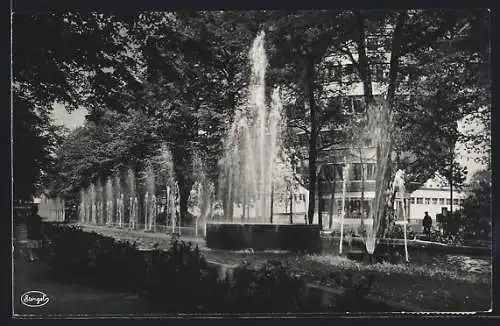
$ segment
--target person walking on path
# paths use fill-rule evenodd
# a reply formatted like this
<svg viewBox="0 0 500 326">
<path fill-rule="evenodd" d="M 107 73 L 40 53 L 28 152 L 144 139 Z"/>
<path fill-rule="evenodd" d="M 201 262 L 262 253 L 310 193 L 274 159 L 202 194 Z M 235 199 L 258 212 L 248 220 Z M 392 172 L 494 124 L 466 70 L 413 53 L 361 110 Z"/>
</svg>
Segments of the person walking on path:
<svg viewBox="0 0 500 326">
<path fill-rule="evenodd" d="M 424 215 L 423 221 L 424 233 L 428 236 L 430 236 L 430 233 L 432 225 L 432 219 L 428 214 L 428 212 L 425 212 L 425 217 Z"/>
</svg>

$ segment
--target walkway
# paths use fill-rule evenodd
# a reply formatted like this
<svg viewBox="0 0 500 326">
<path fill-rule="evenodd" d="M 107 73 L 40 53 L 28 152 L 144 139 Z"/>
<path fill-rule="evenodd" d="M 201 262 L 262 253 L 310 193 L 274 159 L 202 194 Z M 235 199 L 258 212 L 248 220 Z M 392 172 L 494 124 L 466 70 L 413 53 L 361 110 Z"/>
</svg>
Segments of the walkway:
<svg viewBox="0 0 500 326">
<path fill-rule="evenodd" d="M 56 317 L 60 316 L 65 318 L 72 317 L 113 316 L 124 316 L 132 314 L 150 315 L 161 310 L 152 306 L 150 302 L 136 294 L 112 292 L 74 284 L 64 284 L 51 279 L 49 267 L 43 263 L 29 262 L 26 256 L 20 253 L 18 249 L 23 244 L 17 244 L 14 255 L 13 301 L 13 318 L 37 318 L 45 316 Z M 35 290 L 45 293 L 49 300 L 46 305 L 39 307 L 29 307 L 21 304 L 21 296 L 26 292 Z"/>
<path fill-rule="evenodd" d="M 172 238 L 172 234 L 170 230 L 167 232 L 152 232 L 141 230 L 131 230 L 124 228 L 119 229 L 114 227 L 95 225 L 80 225 L 84 231 L 91 232 L 95 232 L 102 235 L 112 237 L 118 240 L 134 242 L 135 241 L 140 249 L 152 249 L 156 243 L 160 249 L 167 249 Z M 206 250 L 205 241 L 201 235 L 196 237 L 192 228 L 183 228 L 183 229 L 179 238 L 183 241 L 190 242 L 198 246 L 200 250 Z"/>
</svg>

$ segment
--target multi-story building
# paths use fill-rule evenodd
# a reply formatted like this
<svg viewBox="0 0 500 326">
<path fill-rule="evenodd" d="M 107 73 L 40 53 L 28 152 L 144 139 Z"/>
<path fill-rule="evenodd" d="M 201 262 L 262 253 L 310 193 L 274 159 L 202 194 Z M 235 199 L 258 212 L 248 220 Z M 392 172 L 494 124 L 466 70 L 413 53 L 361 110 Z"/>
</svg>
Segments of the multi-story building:
<svg viewBox="0 0 500 326">
<path fill-rule="evenodd" d="M 345 209 L 344 222 L 345 227 L 355 229 L 359 227 L 362 220 L 368 223 L 372 222 L 370 218 L 373 208 L 375 193 L 376 152 L 374 147 L 366 146 L 356 147 L 346 143 L 342 145 L 330 147 L 322 152 L 317 163 L 318 171 L 317 199 L 315 214 L 315 224 L 321 214 L 324 229 L 338 229 L 343 211 Z M 454 191 L 451 195 L 449 187 L 444 187 L 434 180 L 430 180 L 412 193 L 406 192 L 396 199 L 398 219 L 402 221 L 404 213 L 407 220 L 416 230 L 420 230 L 425 212 L 429 213 L 435 224 L 436 216 L 445 208 L 449 211 L 452 205 L 454 210 L 461 207 L 466 193 Z M 352 57 L 336 55 L 326 59 L 333 67 L 330 82 L 324 89 L 326 96 L 337 96 L 341 94 L 344 101 L 343 114 L 354 120 L 364 112 L 364 88 L 355 71 L 353 61 L 359 60 L 354 46 L 347 45 Z M 366 37 L 367 54 L 371 61 L 372 75 L 372 89 L 374 98 L 378 101 L 384 97 L 387 89 L 387 84 L 390 55 L 384 48 L 383 44 L 389 38 L 392 30 L 391 26 L 387 26 Z M 300 198 L 305 198 L 303 204 L 296 205 L 295 213 L 299 215 L 306 215 L 308 205 L 308 194 L 306 189 Z M 349 165 L 348 177 L 344 180 L 344 165 Z M 298 130 L 296 134 L 299 138 L 302 132 Z M 308 173 L 305 166 L 303 173 Z M 326 133 L 330 130 L 321 130 Z M 303 211 L 298 210 L 303 207 Z"/>
<path fill-rule="evenodd" d="M 372 223 L 371 215 L 373 210 L 373 204 L 375 196 L 375 174 L 376 162 L 374 158 L 374 148 L 365 148 L 361 155 L 359 150 L 340 148 L 337 151 L 339 159 L 332 161 L 320 163 L 318 168 L 320 177 L 317 188 L 317 198 L 314 223 L 318 223 L 318 217 L 321 213 L 323 229 L 339 230 L 342 213 L 345 212 L 343 223 L 346 230 L 355 230 L 360 227 L 362 220 L 366 223 Z M 467 192 L 454 190 L 450 194 L 450 188 L 442 185 L 438 180 L 430 179 L 414 191 L 396 195 L 397 214 L 396 223 L 402 222 L 404 217 L 416 232 L 421 232 L 423 219 L 427 211 L 436 226 L 436 215 L 446 211 L 461 209 Z M 293 202 L 294 223 L 303 223 L 307 213 L 308 203 L 308 191 L 302 187 Z M 344 175 L 344 165 L 349 165 L 349 171 L 347 176 Z M 281 210 L 285 216 L 289 210 L 285 205 Z"/>
</svg>

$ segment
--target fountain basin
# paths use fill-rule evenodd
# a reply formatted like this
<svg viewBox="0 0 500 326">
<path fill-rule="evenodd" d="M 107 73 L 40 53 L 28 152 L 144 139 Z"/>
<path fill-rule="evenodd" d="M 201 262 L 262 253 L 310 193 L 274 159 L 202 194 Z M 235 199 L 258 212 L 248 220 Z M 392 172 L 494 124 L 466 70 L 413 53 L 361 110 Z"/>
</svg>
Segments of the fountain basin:
<svg viewBox="0 0 500 326">
<path fill-rule="evenodd" d="M 306 252 L 317 253 L 321 251 L 320 225 L 294 224 L 286 225 L 255 223 L 207 223 L 206 228 L 206 244 L 208 248 L 216 249 L 237 250 L 251 248 L 255 250 L 264 250 L 273 249 L 300 252 Z"/>
</svg>

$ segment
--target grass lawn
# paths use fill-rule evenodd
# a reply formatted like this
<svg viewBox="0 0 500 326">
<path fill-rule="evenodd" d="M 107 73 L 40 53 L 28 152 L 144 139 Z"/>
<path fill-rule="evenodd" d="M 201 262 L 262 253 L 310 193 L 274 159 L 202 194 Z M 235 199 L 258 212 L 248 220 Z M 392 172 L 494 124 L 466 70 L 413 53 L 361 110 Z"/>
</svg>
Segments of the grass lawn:
<svg viewBox="0 0 500 326">
<path fill-rule="evenodd" d="M 484 272 L 472 272 L 461 271 L 456 267 L 430 266 L 381 263 L 367 265 L 343 257 L 324 255 L 301 255 L 278 253 L 263 253 L 247 254 L 243 252 L 231 252 L 219 250 L 211 250 L 203 252 L 208 259 L 222 262 L 235 264 L 242 261 L 246 262 L 251 266 L 256 266 L 267 260 L 278 260 L 285 264 L 289 270 L 311 283 L 335 288 L 339 288 L 339 277 L 351 272 L 354 278 L 373 274 L 376 280 L 369 297 L 385 301 L 395 302 L 428 311 L 452 312 L 485 311 L 489 310 L 491 306 L 491 273 Z"/>
</svg>

